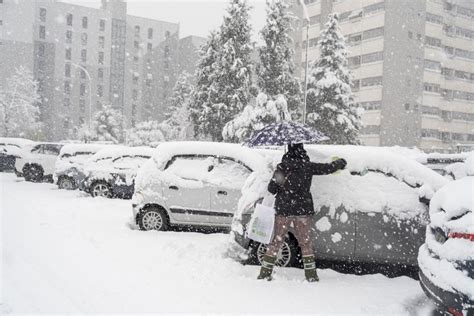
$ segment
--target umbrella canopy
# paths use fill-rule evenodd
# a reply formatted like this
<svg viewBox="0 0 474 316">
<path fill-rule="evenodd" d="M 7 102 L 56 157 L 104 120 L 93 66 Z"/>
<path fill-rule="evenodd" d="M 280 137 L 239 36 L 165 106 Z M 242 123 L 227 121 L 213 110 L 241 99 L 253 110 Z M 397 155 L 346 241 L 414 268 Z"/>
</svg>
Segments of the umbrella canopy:
<svg viewBox="0 0 474 316">
<path fill-rule="evenodd" d="M 300 123 L 288 121 L 281 121 L 269 125 L 256 132 L 251 138 L 243 144 L 250 147 L 265 146 L 280 146 L 289 144 L 306 143 L 316 143 L 329 139 L 320 132 L 314 130 L 307 126 Z"/>
</svg>

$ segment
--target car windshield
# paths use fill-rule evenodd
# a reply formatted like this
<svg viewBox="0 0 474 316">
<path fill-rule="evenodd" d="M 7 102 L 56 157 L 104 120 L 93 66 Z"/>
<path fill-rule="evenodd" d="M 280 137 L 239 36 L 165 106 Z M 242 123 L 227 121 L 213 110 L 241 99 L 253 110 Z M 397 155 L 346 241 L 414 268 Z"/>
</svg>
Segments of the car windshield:
<svg viewBox="0 0 474 316">
<path fill-rule="evenodd" d="M 71 154 L 69 153 L 67 153 L 63 154 L 60 159 L 71 163 L 81 163 L 85 162 L 88 158 L 94 154 L 93 152 L 75 152 Z"/>
<path fill-rule="evenodd" d="M 114 167 L 120 169 L 137 169 L 147 161 L 151 157 L 147 156 L 143 156 L 139 155 L 141 156 L 127 156 L 119 157 L 113 160 Z"/>
</svg>

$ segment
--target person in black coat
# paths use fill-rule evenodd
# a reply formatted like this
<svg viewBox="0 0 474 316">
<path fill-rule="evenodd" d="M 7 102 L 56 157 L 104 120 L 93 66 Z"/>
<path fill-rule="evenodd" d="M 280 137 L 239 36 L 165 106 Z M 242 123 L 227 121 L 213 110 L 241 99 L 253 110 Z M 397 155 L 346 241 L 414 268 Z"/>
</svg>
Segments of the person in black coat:
<svg viewBox="0 0 474 316">
<path fill-rule="evenodd" d="M 268 191 L 276 195 L 275 206 L 276 215 L 275 220 L 274 235 L 272 240 L 263 259 L 260 273 L 257 279 L 266 279 L 270 280 L 277 254 L 282 245 L 289 228 L 292 224 L 302 252 L 306 279 L 311 282 L 318 281 L 314 254 L 313 252 L 311 231 L 312 225 L 312 218 L 315 213 L 312 196 L 310 191 L 313 175 L 328 175 L 345 168 L 347 162 L 343 159 L 338 159 L 330 163 L 317 163 L 311 162 L 302 144 L 294 144 L 288 146 L 288 152 L 282 157 L 282 161 L 278 165 L 268 186 Z"/>
</svg>

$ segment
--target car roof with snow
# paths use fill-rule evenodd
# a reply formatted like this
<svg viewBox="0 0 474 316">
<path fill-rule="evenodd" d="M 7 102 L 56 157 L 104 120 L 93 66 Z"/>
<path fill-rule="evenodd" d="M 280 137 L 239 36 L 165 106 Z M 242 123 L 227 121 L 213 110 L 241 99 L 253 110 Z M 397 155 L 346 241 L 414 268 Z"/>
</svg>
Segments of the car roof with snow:
<svg viewBox="0 0 474 316">
<path fill-rule="evenodd" d="M 120 157 L 129 156 L 139 156 L 150 157 L 154 154 L 155 149 L 148 147 L 130 147 L 124 146 L 114 145 L 112 146 L 108 146 L 100 150 L 95 154 L 91 158 L 91 162 L 96 162 L 100 160 L 109 159 L 115 159 Z"/>
<path fill-rule="evenodd" d="M 252 149 L 238 144 L 224 143 L 193 141 L 179 141 L 177 142 L 169 142 L 160 144 L 153 155 L 154 162 L 160 167 L 164 167 L 167 162 L 176 156 L 185 155 L 210 155 L 220 157 L 226 157 L 231 158 L 242 163 L 254 171 L 259 169 L 268 168 L 268 162 L 262 155 L 258 154 Z"/>
<path fill-rule="evenodd" d="M 88 153 L 92 154 L 96 153 L 107 146 L 109 145 L 99 144 L 66 144 L 61 148 L 60 153 L 60 157 L 67 155 L 72 156 L 78 153 Z"/>
<path fill-rule="evenodd" d="M 19 147 L 23 147 L 27 145 L 31 145 L 35 144 L 35 142 L 31 140 L 22 138 L 14 138 L 4 137 L 0 137 L 0 146 L 11 145 L 17 146 Z"/>
</svg>

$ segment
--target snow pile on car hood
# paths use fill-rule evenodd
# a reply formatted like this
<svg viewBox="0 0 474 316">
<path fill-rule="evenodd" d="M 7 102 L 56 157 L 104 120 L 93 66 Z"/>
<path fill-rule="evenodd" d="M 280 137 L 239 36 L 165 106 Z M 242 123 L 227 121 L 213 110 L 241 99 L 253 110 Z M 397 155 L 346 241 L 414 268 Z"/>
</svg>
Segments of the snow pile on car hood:
<svg viewBox="0 0 474 316">
<path fill-rule="evenodd" d="M 332 157 L 344 158 L 348 163 L 346 169 L 333 175 L 315 177 L 313 181 L 314 203 L 316 209 L 326 206 L 335 209 L 342 204 L 348 211 L 377 212 L 385 211 L 399 218 L 411 218 L 426 212 L 426 206 L 419 201 L 420 195 L 426 197 L 439 189 L 449 181 L 430 169 L 411 159 L 401 156 L 386 148 L 357 146 L 317 145 L 304 146 L 313 162 L 327 163 L 332 161 Z M 255 149 L 273 162 L 273 168 L 280 162 L 283 150 L 269 150 Z M 266 191 L 266 186 L 271 176 L 260 181 L 264 187 L 252 191 L 258 192 Z M 369 170 L 368 174 L 362 176 L 352 175 L 351 173 L 359 174 Z"/>
<path fill-rule="evenodd" d="M 0 154 L 11 155 L 19 157 L 23 156 L 25 154 L 23 154 L 26 149 L 30 149 L 37 143 L 28 139 L 20 138 L 16 138 L 0 137 L 0 150 Z"/>
<path fill-rule="evenodd" d="M 449 231 L 454 231 L 460 233 L 469 233 L 474 234 L 474 218 L 473 214 L 474 202 L 474 176 L 467 176 L 467 177 L 451 182 L 439 190 L 434 196 L 430 203 L 430 216 L 432 226 L 445 228 Z M 474 250 L 471 254 L 474 259 Z M 452 218 L 459 218 L 460 219 L 454 220 Z M 474 243 L 469 243 L 474 246 Z"/>
<path fill-rule="evenodd" d="M 467 157 L 467 159 L 463 162 L 459 162 L 451 164 L 445 167 L 447 174 L 454 178 L 456 180 L 460 179 L 467 176 L 474 176 L 474 152 L 471 152 Z"/>
</svg>

